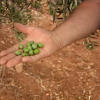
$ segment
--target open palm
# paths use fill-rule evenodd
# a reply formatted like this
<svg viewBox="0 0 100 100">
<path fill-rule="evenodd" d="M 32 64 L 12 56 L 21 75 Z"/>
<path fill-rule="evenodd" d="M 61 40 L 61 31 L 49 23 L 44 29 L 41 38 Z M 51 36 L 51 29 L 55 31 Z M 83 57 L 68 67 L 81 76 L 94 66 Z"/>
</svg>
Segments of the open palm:
<svg viewBox="0 0 100 100">
<path fill-rule="evenodd" d="M 19 44 L 22 44 L 25 46 L 26 46 L 26 43 L 30 41 L 35 41 L 36 43 L 39 42 L 43 43 L 44 47 L 43 49 L 40 49 L 40 53 L 37 55 L 24 57 L 20 56 L 22 55 L 16 56 L 14 52 L 17 50 L 19 50 L 19 49 L 18 45 L 20 45 L 18 44 L 14 45 L 13 47 L 9 48 L 8 49 L 1 52 L 0 54 L 1 58 L 0 60 L 0 64 L 6 64 L 7 67 L 12 67 L 16 65 L 17 64 L 18 64 L 22 62 L 32 62 L 32 63 L 37 61 L 42 58 L 47 57 L 51 55 L 58 50 L 58 47 L 54 39 L 52 34 L 48 31 L 35 27 L 28 27 L 21 24 L 17 24 L 19 23 L 15 24 L 15 26 L 19 31 L 25 33 L 23 34 L 27 34 L 27 38 L 22 42 Z"/>
</svg>

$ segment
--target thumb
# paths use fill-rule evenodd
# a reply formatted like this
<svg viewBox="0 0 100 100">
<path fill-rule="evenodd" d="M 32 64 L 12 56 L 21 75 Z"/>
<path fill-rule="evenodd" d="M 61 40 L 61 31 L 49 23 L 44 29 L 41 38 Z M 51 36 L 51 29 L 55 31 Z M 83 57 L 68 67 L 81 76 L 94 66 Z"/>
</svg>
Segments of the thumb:
<svg viewBox="0 0 100 100">
<path fill-rule="evenodd" d="M 29 27 L 25 25 L 19 23 L 15 23 L 15 28 L 19 31 L 25 34 L 29 34 L 32 29 L 32 27 Z"/>
</svg>

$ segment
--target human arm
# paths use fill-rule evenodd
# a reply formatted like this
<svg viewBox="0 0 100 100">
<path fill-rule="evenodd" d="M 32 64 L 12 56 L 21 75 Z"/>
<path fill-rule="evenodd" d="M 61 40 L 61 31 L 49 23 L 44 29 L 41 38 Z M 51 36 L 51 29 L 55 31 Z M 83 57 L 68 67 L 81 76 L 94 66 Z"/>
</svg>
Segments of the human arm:
<svg viewBox="0 0 100 100">
<path fill-rule="evenodd" d="M 85 0 L 82 4 L 78 5 L 80 6 L 78 7 L 77 8 L 64 23 L 59 26 L 55 29 L 53 31 L 53 36 L 56 41 L 56 42 L 59 46 L 59 48 L 63 48 L 63 47 L 68 45 L 72 43 L 73 43 L 73 42 L 85 37 L 100 27 L 100 0 Z"/>
<path fill-rule="evenodd" d="M 17 56 L 14 54 L 15 50 L 18 50 L 18 44 L 1 52 L 0 54 L 1 58 L 0 60 L 0 64 L 6 64 L 7 67 L 12 67 L 17 64 L 23 62 L 33 62 L 33 63 L 45 57 L 47 57 L 51 55 L 55 52 L 68 45 L 86 36 L 91 33 L 95 30 L 99 28 L 100 24 L 100 0 L 87 0 L 80 4 L 79 6 L 64 23 L 59 26 L 51 32 L 38 28 L 34 27 L 30 27 L 19 24 L 17 24 L 15 25 L 18 30 L 26 34 L 27 34 L 27 38 L 20 44 L 27 45 L 25 44 L 29 41 L 35 40 L 34 41 L 43 43 L 44 44 L 44 48 L 40 51 L 40 54 L 32 56 L 25 57 L 19 56 Z"/>
</svg>

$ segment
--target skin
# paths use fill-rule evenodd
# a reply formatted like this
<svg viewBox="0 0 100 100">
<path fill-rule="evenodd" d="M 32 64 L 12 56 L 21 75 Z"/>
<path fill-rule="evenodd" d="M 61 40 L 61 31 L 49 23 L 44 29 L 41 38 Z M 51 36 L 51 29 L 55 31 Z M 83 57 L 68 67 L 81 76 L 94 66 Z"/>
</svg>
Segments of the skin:
<svg viewBox="0 0 100 100">
<path fill-rule="evenodd" d="M 21 43 L 20 44 L 26 45 L 27 43 L 28 42 L 33 40 L 34 41 L 43 43 L 44 47 L 45 48 L 40 49 L 40 53 L 37 55 L 25 57 L 20 56 L 16 56 L 14 53 L 17 49 L 18 51 L 18 44 L 1 52 L 0 54 L 1 58 L 0 60 L 0 64 L 6 64 L 7 67 L 12 67 L 22 62 L 31 62 L 33 63 L 39 60 L 40 59 L 47 57 L 51 55 L 57 51 L 74 42 L 75 41 L 79 40 L 79 39 L 83 38 L 91 33 L 100 27 L 100 0 L 86 0 L 81 4 L 77 7 L 77 8 L 65 22 L 52 31 L 47 31 L 43 29 L 35 27 L 24 26 L 24 25 L 18 23 L 14 25 L 17 29 L 25 34 L 27 34 L 27 38 Z"/>
</svg>

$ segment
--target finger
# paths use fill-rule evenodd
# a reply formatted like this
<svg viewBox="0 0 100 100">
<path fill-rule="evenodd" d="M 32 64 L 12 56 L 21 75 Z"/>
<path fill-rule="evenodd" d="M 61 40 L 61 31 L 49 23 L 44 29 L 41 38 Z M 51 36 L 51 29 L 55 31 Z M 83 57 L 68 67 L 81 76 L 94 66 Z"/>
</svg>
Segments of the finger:
<svg viewBox="0 0 100 100">
<path fill-rule="evenodd" d="M 22 61 L 25 62 L 31 62 L 32 63 L 38 61 L 40 59 L 41 59 L 39 55 L 35 55 L 34 57 L 32 56 L 30 56 L 22 58 Z"/>
<path fill-rule="evenodd" d="M 6 55 L 15 51 L 19 49 L 19 44 L 16 44 L 17 45 L 12 46 L 14 47 L 8 48 L 8 49 L 1 52 L 0 55 L 2 57 Z M 25 46 L 27 42 L 28 41 L 24 41 L 20 43 L 21 44 L 23 44 Z"/>
<path fill-rule="evenodd" d="M 16 57 L 9 60 L 6 65 L 8 68 L 14 67 L 16 65 L 22 62 L 22 56 L 20 55 L 21 56 L 16 56 Z"/>
<path fill-rule="evenodd" d="M 19 23 L 16 23 L 15 25 L 16 29 L 25 34 L 31 33 L 29 32 L 34 28 L 26 26 Z"/>
<path fill-rule="evenodd" d="M 5 56 L 0 59 L 0 64 L 4 64 L 9 60 L 15 57 L 16 57 L 15 53 L 11 53 Z M 21 53 L 24 51 L 20 49 L 18 50 L 22 52 Z"/>
<path fill-rule="evenodd" d="M 3 58 L 0 59 L 0 63 L 1 65 L 4 64 L 9 60 L 17 56 L 13 53 L 12 53 L 8 54 L 8 55 L 3 57 Z"/>
</svg>

